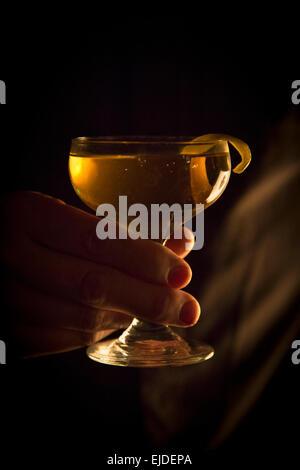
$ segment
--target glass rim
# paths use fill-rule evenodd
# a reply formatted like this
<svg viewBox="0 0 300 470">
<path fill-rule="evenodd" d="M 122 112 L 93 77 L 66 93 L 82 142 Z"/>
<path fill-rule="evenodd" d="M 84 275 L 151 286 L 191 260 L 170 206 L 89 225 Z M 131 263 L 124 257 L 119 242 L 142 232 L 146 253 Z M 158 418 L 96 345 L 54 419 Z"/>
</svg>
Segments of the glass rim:
<svg viewBox="0 0 300 470">
<path fill-rule="evenodd" d="M 218 142 L 227 142 L 227 139 L 215 139 L 208 141 L 203 142 L 194 140 L 198 136 L 175 136 L 153 135 L 120 135 L 115 136 L 97 136 L 77 137 L 72 139 L 72 143 L 83 144 L 128 144 L 165 144 L 188 145 L 206 146 L 209 144 L 214 144 Z"/>
</svg>

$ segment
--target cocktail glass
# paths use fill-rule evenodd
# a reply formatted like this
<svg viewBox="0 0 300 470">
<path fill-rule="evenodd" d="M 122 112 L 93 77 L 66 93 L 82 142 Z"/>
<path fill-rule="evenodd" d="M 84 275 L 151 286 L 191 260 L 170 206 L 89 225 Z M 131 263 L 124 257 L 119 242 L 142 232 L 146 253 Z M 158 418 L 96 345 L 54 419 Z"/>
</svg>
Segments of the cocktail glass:
<svg viewBox="0 0 300 470">
<path fill-rule="evenodd" d="M 232 144 L 241 155 L 241 162 L 232 170 L 236 173 L 242 173 L 251 161 L 251 155 L 248 145 L 239 139 L 222 134 L 209 134 L 195 138 L 151 136 L 111 137 L 80 137 L 72 140 L 69 162 L 69 169 L 71 181 L 76 193 L 85 204 L 95 211 L 100 204 L 107 203 L 112 204 L 118 212 L 119 196 L 126 195 L 128 206 L 135 203 L 143 204 L 150 210 L 151 204 L 169 204 L 191 205 L 193 216 L 197 215 L 199 205 L 206 209 L 220 197 L 228 183 L 231 171 L 231 161 L 228 143 Z M 210 345 L 193 339 L 183 338 L 167 325 L 147 322 L 135 317 L 130 326 L 117 338 L 101 341 L 88 347 L 86 352 L 90 358 L 98 362 L 112 365 L 138 367 L 179 366 L 201 362 L 212 357 L 215 352 Z M 166 237 L 161 235 L 158 242 L 166 244 Z M 175 230 L 174 221 L 171 220 L 169 228 Z M 164 233 L 165 227 L 161 227 L 160 234 Z"/>
</svg>

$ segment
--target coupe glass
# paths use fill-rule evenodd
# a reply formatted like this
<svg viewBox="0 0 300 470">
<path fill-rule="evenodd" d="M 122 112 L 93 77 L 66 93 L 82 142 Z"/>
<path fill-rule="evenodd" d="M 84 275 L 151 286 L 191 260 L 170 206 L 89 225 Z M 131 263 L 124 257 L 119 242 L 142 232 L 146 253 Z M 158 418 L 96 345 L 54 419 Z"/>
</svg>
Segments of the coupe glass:
<svg viewBox="0 0 300 470">
<path fill-rule="evenodd" d="M 231 164 L 228 141 L 234 146 L 241 156 L 241 162 L 234 168 L 233 172 L 240 173 L 249 165 L 251 157 L 249 146 L 239 139 L 221 134 L 209 134 L 199 137 L 156 137 L 152 136 L 124 137 L 80 137 L 72 140 L 69 162 L 69 169 L 71 181 L 76 193 L 85 204 L 95 211 L 100 204 L 107 203 L 112 204 L 118 213 L 119 196 L 126 195 L 128 207 L 135 203 L 144 204 L 150 212 L 151 204 L 186 204 L 190 204 L 195 216 L 200 203 L 206 208 L 217 200 L 223 192 L 230 178 Z M 151 323 L 134 318 L 130 326 L 117 338 L 101 341 L 87 348 L 87 353 L 90 358 L 98 362 L 113 365 L 139 367 L 178 366 L 196 363 L 212 358 L 214 351 L 211 346 L 199 341 L 183 338 L 166 325 Z M 164 244 L 167 238 L 161 237 L 158 242 Z"/>
</svg>

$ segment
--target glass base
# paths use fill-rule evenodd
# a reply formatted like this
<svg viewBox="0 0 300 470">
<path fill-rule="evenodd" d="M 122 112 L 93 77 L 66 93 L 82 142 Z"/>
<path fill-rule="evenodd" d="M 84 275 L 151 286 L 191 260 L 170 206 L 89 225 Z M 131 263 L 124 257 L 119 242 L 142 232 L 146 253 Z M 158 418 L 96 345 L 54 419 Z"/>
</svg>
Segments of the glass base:
<svg viewBox="0 0 300 470">
<path fill-rule="evenodd" d="M 179 366 L 198 363 L 209 359 L 214 355 L 214 351 L 212 347 L 204 343 L 190 339 L 183 339 L 170 328 L 166 326 L 147 323 L 134 318 L 130 326 L 123 333 L 119 338 L 106 340 L 87 347 L 87 354 L 90 359 L 101 363 L 126 367 L 148 367 Z"/>
</svg>

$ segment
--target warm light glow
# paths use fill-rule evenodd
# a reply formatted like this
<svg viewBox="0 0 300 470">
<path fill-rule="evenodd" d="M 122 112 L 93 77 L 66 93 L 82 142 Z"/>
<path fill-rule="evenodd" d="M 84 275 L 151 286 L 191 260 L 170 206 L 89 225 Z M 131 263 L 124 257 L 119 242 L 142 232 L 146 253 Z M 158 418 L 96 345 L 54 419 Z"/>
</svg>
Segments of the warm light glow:
<svg viewBox="0 0 300 470">
<path fill-rule="evenodd" d="M 69 170 L 72 177 L 75 178 L 79 175 L 82 169 L 82 159 L 74 157 L 70 157 L 69 162 Z"/>
<path fill-rule="evenodd" d="M 194 200 L 199 201 L 206 200 L 211 192 L 212 188 L 209 182 L 207 174 L 206 165 L 206 158 L 202 158 L 193 157 L 191 160 L 190 170 L 191 186 L 191 190 Z"/>
</svg>

